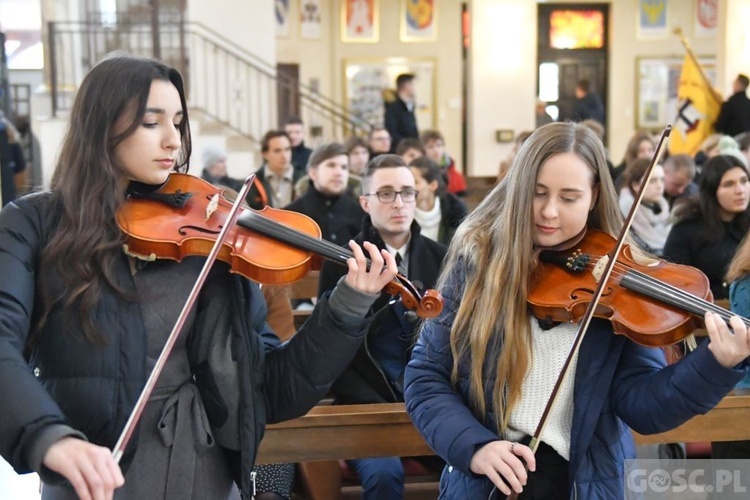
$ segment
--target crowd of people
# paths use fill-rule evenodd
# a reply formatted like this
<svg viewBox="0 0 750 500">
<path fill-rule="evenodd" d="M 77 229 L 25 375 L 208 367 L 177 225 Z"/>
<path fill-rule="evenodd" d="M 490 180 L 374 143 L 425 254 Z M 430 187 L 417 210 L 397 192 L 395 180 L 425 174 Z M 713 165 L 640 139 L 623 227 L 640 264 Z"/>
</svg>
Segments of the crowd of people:
<svg viewBox="0 0 750 500">
<path fill-rule="evenodd" d="M 623 463 L 637 454 L 629 428 L 645 434 L 665 431 L 710 408 L 745 379 L 750 340 L 746 325 L 735 316 L 728 323 L 709 311 L 702 319 L 709 339 L 670 365 L 662 352 L 615 334 L 608 320 L 594 319 L 579 349 L 535 454 L 529 442 L 577 333 L 576 323 L 531 315 L 528 304 L 541 251 L 569 251 L 591 228 L 616 237 L 641 188 L 647 182 L 628 239 L 634 258 L 647 265 L 660 258 L 698 268 L 707 276 L 714 299 L 727 299 L 736 313 L 747 315 L 750 284 L 750 202 L 749 133 L 709 137 L 700 156 L 669 155 L 645 179 L 656 145 L 652 134 L 638 130 L 629 142 L 622 162 L 614 167 L 604 146 L 604 110 L 586 81 L 579 83 L 578 121 L 541 120 L 537 129 L 519 135 L 512 156 L 502 163 L 496 186 L 470 211 L 466 204 L 467 184 L 439 130 L 418 130 L 415 75 L 399 75 L 393 97 L 385 103 L 384 127 L 374 126 L 367 136 L 307 146 L 305 124 L 296 116 L 260 139 L 262 162 L 243 202 L 254 209 L 279 208 L 307 215 L 318 224 L 323 241 L 341 248 L 348 260 L 322 264 L 317 297 L 293 304 L 285 286 L 255 284 L 220 261 L 214 265 L 142 415 L 138 431 L 119 462 L 110 453 L 206 259 L 144 260 L 127 251 L 127 222 L 117 216 L 131 198 L 161 199 L 158 190 L 173 172 L 187 172 L 192 148 L 185 92 L 180 72 L 152 60 L 117 54 L 92 67 L 78 91 L 50 189 L 15 198 L 0 214 L 0 396 L 0 400 L 19 402 L 6 407 L 0 426 L 0 455 L 20 473 L 38 472 L 44 500 L 131 498 L 292 498 L 295 464 L 259 465 L 253 463 L 265 424 L 301 416 L 326 395 L 341 404 L 404 402 L 414 424 L 439 458 L 424 458 L 425 466 L 442 471 L 441 498 L 498 498 L 516 491 L 523 498 L 623 498 Z M 346 464 L 362 483 L 362 499 L 403 499 L 405 470 L 400 456 L 350 460 Z M 421 290 L 437 288 L 445 305 L 438 318 L 423 320 L 383 288 L 398 276 Z M 229 154 L 216 144 L 201 150 L 201 178 L 231 194 L 243 190 L 243 182 L 228 175 Z M 746 457 L 750 445 L 740 442 L 715 446 L 716 457 Z M 296 332 L 291 320 L 293 307 L 311 308 L 310 319 Z M 172 192 L 168 204 L 190 203 Z"/>
</svg>

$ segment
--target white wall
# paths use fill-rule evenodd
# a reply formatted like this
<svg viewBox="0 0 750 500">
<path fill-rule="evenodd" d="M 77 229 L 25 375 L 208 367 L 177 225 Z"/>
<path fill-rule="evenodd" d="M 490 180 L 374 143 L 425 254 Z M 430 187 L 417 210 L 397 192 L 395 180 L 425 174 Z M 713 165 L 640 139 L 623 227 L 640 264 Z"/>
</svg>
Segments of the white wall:
<svg viewBox="0 0 750 500">
<path fill-rule="evenodd" d="M 739 72 L 750 76 L 750 0 L 724 0 L 721 4 L 720 29 L 725 35 L 718 40 L 718 49 L 719 77 L 723 80 L 721 88 L 726 96 L 731 90 L 731 85 Z"/>
<path fill-rule="evenodd" d="M 534 127 L 534 106 L 536 83 L 537 3 L 517 0 L 472 0 L 472 27 L 470 113 L 470 175 L 496 175 L 499 161 L 510 153 L 512 145 L 495 143 L 494 130 L 502 128 L 513 129 L 516 133 Z M 660 40 L 636 40 L 636 1 L 610 1 L 610 34 L 607 119 L 610 157 L 616 164 L 622 159 L 627 142 L 635 130 L 636 80 L 636 64 L 638 56 L 673 56 L 682 57 L 685 53 L 679 38 L 672 34 Z M 696 38 L 692 36 L 692 26 L 694 2 L 677 0 L 668 3 L 668 16 L 670 28 L 682 27 L 697 55 L 717 55 L 717 38 Z M 736 12 L 750 4 L 750 0 L 728 0 Z M 721 90 L 726 94 L 730 80 L 718 83 Z M 750 24 L 750 13 L 743 18 Z M 739 19 L 735 13 L 731 19 Z"/>
<path fill-rule="evenodd" d="M 429 59 L 434 61 L 436 70 L 433 101 L 429 105 L 433 113 L 434 123 L 418 123 L 419 129 L 437 128 L 444 134 L 448 152 L 459 162 L 462 154 L 461 147 L 461 2 L 457 0 L 436 0 L 437 24 L 437 41 L 431 42 L 410 43 L 401 41 L 399 10 L 401 0 L 379 0 L 379 37 L 376 43 L 360 43 L 342 42 L 340 30 L 342 0 L 321 0 L 322 20 L 322 37 L 318 40 L 302 39 L 300 35 L 299 18 L 299 2 L 292 1 L 290 7 L 290 36 L 276 38 L 278 62 L 300 64 L 300 80 L 307 85 L 313 77 L 319 81 L 321 93 L 345 106 L 344 71 L 345 62 L 381 60 L 387 58 Z"/>
<path fill-rule="evenodd" d="M 198 22 L 238 44 L 268 63 L 275 66 L 276 56 L 275 27 L 273 6 L 274 2 L 270 0 L 188 0 L 187 5 L 187 20 Z"/>
<path fill-rule="evenodd" d="M 498 144 L 495 139 L 495 130 L 500 129 L 512 129 L 516 132 L 535 128 L 534 113 L 536 86 L 537 5 L 533 2 L 520 2 L 516 0 L 473 0 L 471 7 L 471 30 L 469 110 L 469 176 L 497 176 L 499 163 L 510 153 L 513 144 Z"/>
</svg>

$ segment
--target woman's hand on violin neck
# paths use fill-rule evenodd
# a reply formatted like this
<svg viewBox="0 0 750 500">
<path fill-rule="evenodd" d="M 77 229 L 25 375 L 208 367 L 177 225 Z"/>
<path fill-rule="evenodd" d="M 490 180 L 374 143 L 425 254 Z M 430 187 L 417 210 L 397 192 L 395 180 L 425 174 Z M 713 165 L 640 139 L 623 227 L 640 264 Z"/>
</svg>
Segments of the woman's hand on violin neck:
<svg viewBox="0 0 750 500">
<path fill-rule="evenodd" d="M 707 312 L 704 319 L 706 327 L 710 340 L 708 348 L 713 354 L 718 362 L 723 366 L 727 368 L 732 368 L 750 356 L 750 334 L 742 319 L 737 316 L 732 316 L 728 325 L 719 315 L 711 312 Z"/>
<path fill-rule="evenodd" d="M 124 479 L 119 466 L 114 460 L 109 449 L 89 443 L 81 439 L 70 437 L 66 437 L 52 444 L 47 451 L 43 460 L 44 466 L 62 475 L 70 482 L 79 498 L 83 500 L 109 500 L 113 498 L 114 490 L 124 484 Z"/>
<path fill-rule="evenodd" d="M 470 463 L 470 468 L 473 473 L 487 476 L 504 495 L 511 495 L 511 489 L 520 494 L 527 482 L 528 476 L 525 463 L 530 471 L 535 471 L 535 458 L 531 449 L 524 444 L 505 441 L 492 441 L 479 449 L 473 456 Z"/>
<path fill-rule="evenodd" d="M 355 241 L 350 241 L 349 246 L 355 256 L 346 260 L 349 269 L 345 279 L 348 285 L 364 293 L 377 294 L 397 275 L 398 270 L 394 256 L 385 250 L 380 250 L 372 243 L 364 242 L 363 246 L 369 255 L 371 263 L 368 270 L 367 258 L 362 248 Z"/>
</svg>

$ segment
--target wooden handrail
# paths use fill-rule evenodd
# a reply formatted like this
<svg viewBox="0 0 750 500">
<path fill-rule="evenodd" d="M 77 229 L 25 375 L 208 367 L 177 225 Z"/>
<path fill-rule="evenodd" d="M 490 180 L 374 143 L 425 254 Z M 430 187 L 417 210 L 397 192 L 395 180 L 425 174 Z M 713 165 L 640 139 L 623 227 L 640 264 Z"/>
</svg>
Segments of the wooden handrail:
<svg viewBox="0 0 750 500">
<path fill-rule="evenodd" d="M 417 456 L 434 454 L 419 434 L 406 413 L 403 402 L 383 404 L 316 406 L 306 415 L 297 419 L 268 426 L 257 457 L 256 463 L 274 463 L 345 459 L 384 456 Z M 749 440 L 750 436 L 750 390 L 737 390 L 725 398 L 713 409 L 704 415 L 697 416 L 677 428 L 667 432 L 647 436 L 633 433 L 637 444 L 683 442 Z"/>
</svg>

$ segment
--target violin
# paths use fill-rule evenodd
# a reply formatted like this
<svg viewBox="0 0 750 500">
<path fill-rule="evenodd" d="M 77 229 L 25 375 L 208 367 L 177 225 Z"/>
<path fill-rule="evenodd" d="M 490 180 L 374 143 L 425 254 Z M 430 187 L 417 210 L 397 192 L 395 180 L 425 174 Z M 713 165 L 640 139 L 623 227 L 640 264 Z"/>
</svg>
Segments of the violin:
<svg viewBox="0 0 750 500">
<path fill-rule="evenodd" d="M 127 254 L 142 260 L 168 259 L 180 261 L 187 256 L 207 256 L 213 247 L 230 211 L 232 204 L 224 195 L 224 191 L 204 180 L 188 174 L 172 173 L 164 185 L 152 192 L 131 194 L 117 213 L 117 223 L 128 239 L 123 247 Z M 354 254 L 348 249 L 322 239 L 320 229 L 314 221 L 305 214 L 266 207 L 261 210 L 242 209 L 235 226 L 231 228 L 216 258 L 230 264 L 230 271 L 263 284 L 287 284 L 301 279 L 312 269 L 319 269 L 322 257 L 345 265 Z M 442 309 L 442 298 L 439 292 L 429 289 L 422 294 L 401 274 L 384 288 L 390 295 L 399 295 L 405 306 L 422 318 L 435 318 Z"/>
<path fill-rule="evenodd" d="M 688 266 L 669 263 L 659 260 L 650 265 L 636 263 L 629 246 L 625 244 L 617 258 L 612 275 L 594 311 L 594 316 L 607 319 L 611 322 L 615 333 L 623 335 L 640 344 L 655 347 L 663 347 L 680 341 L 702 325 L 702 318 L 707 311 L 715 312 L 728 322 L 732 313 L 714 304 L 708 278 L 698 269 Z M 579 322 L 586 311 L 599 281 L 600 271 L 606 264 L 616 239 L 604 232 L 590 228 L 579 243 L 567 251 L 542 251 L 539 256 L 540 262 L 531 279 L 527 302 L 533 316 L 558 322 Z M 745 323 L 750 327 L 750 320 L 744 319 Z"/>
</svg>

